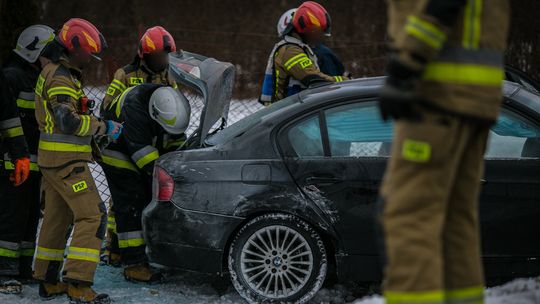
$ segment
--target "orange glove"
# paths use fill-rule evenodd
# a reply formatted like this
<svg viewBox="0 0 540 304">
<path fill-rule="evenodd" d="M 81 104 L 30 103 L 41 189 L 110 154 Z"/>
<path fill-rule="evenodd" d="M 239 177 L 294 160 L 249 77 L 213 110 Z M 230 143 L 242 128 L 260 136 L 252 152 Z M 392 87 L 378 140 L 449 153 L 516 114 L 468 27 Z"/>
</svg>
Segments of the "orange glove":
<svg viewBox="0 0 540 304">
<path fill-rule="evenodd" d="M 15 186 L 19 186 L 26 181 L 29 175 L 30 171 L 30 159 L 26 157 L 18 159 L 16 159 L 14 165 L 14 171 L 10 177 L 10 181 L 14 183 Z"/>
</svg>

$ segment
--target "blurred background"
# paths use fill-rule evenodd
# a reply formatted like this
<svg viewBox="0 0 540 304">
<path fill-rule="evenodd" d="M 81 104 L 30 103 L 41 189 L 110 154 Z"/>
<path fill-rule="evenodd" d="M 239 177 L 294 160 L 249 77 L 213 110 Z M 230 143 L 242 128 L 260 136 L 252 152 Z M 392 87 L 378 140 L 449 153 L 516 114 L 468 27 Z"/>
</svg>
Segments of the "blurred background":
<svg viewBox="0 0 540 304">
<path fill-rule="evenodd" d="M 289 8 L 297 7 L 302 1 L 292 0 L 163 0 L 159 1 L 125 0 L 106 1 L 102 0 L 85 1 L 61 0 L 0 0 L 0 59 L 4 57 L 13 47 L 19 33 L 28 25 L 42 23 L 58 29 L 70 17 L 81 17 L 93 22 L 106 37 L 109 47 L 103 61 L 92 67 L 85 80 L 87 85 L 100 86 L 108 83 L 116 69 L 131 62 L 135 54 L 138 40 L 146 28 L 156 25 L 162 25 L 172 33 L 178 48 L 236 64 L 237 78 L 234 93 L 235 98 L 243 99 L 258 97 L 268 55 L 277 39 L 276 24 L 281 14 Z M 382 75 L 386 61 L 385 44 L 386 7 L 384 0 L 359 0 L 335 1 L 317 1 L 327 8 L 332 18 L 332 37 L 328 38 L 327 45 L 334 49 L 355 78 L 360 77 Z M 540 0 L 512 0 L 512 28 L 507 56 L 507 63 L 527 73 L 535 79 L 540 81 L 540 20 L 537 16 L 540 9 Z"/>
</svg>

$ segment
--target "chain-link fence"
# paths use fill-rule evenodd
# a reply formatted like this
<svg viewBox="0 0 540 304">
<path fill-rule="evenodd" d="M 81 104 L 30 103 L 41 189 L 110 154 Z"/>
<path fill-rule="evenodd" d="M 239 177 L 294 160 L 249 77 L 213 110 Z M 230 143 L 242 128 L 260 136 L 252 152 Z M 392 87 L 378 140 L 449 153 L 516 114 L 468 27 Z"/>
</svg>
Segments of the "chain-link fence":
<svg viewBox="0 0 540 304">
<path fill-rule="evenodd" d="M 263 106 L 255 100 L 232 100 L 230 106 L 228 116 L 228 125 L 229 125 L 261 109 Z M 186 88 L 180 87 L 180 89 L 189 101 L 191 108 L 191 116 L 189 126 L 186 132 L 188 137 L 196 130 L 199 125 L 201 115 L 204 105 L 204 100 L 202 96 Z M 110 194 L 104 172 L 98 163 L 90 165 L 91 171 L 100 194 L 103 201 L 108 202 L 110 198 Z M 92 99 L 96 101 L 94 115 L 98 116 L 100 115 L 99 110 L 100 101 L 102 101 L 106 91 L 106 86 L 101 87 L 86 87 L 84 90 L 89 99 Z"/>
</svg>

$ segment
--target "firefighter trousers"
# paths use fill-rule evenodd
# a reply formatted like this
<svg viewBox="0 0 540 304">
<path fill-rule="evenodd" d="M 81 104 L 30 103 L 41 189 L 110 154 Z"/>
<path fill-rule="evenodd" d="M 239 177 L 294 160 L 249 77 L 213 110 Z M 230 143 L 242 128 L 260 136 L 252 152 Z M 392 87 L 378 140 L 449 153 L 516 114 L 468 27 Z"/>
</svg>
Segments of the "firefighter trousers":
<svg viewBox="0 0 540 304">
<path fill-rule="evenodd" d="M 143 237 L 142 226 L 142 212 L 151 200 L 151 184 L 150 180 L 140 173 L 107 165 L 103 165 L 113 202 L 112 209 L 113 210 L 116 224 L 116 231 L 122 262 L 125 266 L 140 264 L 148 261 L 145 253 L 145 241 Z"/>
<path fill-rule="evenodd" d="M 90 170 L 86 162 L 76 162 L 60 168 L 50 169 L 41 168 L 43 176 L 42 186 L 44 205 L 44 213 L 42 225 L 39 232 L 34 269 L 34 277 L 39 280 L 55 283 L 59 278 L 59 272 L 63 265 L 62 280 L 71 282 L 92 284 L 96 267 L 100 260 L 100 251 L 106 228 L 107 221 L 105 204 L 101 199 Z M 72 238 L 68 248 L 66 248 L 68 230 L 73 223 L 73 229 Z M 64 254 L 67 255 L 64 263 Z"/>
<path fill-rule="evenodd" d="M 22 278 L 32 278 L 32 271 L 31 267 L 35 249 L 35 242 L 37 226 L 39 221 L 40 209 L 40 187 L 41 173 L 32 171 L 27 180 L 21 185 L 16 188 L 9 179 L 12 170 L 6 170 L 0 177 L 0 275 L 18 276 Z"/>
<path fill-rule="evenodd" d="M 395 133 L 391 156 L 381 191 L 382 211 L 381 218 L 385 242 L 386 260 L 384 289 L 387 304 L 483 303 L 483 274 L 480 245 L 478 209 L 478 199 L 483 171 L 483 158 L 490 125 L 451 116 L 422 110 L 423 120 L 419 122 L 399 121 L 395 123 Z"/>
</svg>

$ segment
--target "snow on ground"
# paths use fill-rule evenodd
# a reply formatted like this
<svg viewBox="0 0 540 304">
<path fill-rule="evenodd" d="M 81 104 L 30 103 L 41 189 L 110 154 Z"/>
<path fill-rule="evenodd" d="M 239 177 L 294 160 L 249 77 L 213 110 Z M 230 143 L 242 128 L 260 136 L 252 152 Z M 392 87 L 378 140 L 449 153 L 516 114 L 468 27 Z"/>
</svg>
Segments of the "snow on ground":
<svg viewBox="0 0 540 304">
<path fill-rule="evenodd" d="M 176 272 L 168 273 L 162 283 L 153 285 L 132 283 L 124 280 L 121 269 L 100 265 L 97 270 L 95 287 L 96 291 L 108 293 L 116 304 L 228 304 L 245 303 L 230 284 L 225 279 L 221 280 L 221 284 L 213 284 L 215 277 L 207 275 L 184 272 Z M 533 304 L 540 303 L 540 278 L 532 278 L 528 279 L 517 279 L 504 285 L 486 289 L 487 304 Z M 383 304 L 384 302 L 380 296 L 371 296 L 355 299 L 366 293 L 366 290 L 352 285 L 336 285 L 330 288 L 322 288 L 310 302 L 312 304 L 338 304 L 342 303 L 365 304 Z M 26 286 L 22 295 L 0 295 L 0 304 L 28 304 L 32 303 L 65 304 L 70 303 L 65 296 L 60 297 L 43 303 L 38 296 L 38 286 L 34 285 Z M 217 289 L 225 291 L 220 293 Z"/>
</svg>

